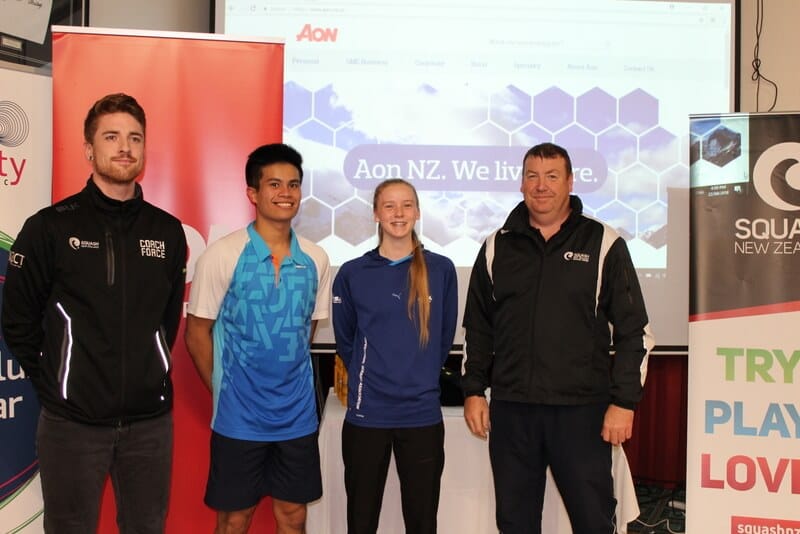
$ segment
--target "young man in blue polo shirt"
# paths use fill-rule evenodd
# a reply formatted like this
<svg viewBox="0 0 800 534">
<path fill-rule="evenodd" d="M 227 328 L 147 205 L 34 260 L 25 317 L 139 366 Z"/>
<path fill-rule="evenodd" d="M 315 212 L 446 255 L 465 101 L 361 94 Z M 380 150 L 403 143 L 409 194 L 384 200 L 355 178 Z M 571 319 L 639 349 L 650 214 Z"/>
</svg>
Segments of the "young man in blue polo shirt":
<svg viewBox="0 0 800 534">
<path fill-rule="evenodd" d="M 271 495 L 278 533 L 304 533 L 307 503 L 322 496 L 317 432 L 318 428 L 310 351 L 316 320 L 328 317 L 331 272 L 327 255 L 319 246 L 295 234 L 290 226 L 301 201 L 302 155 L 285 144 L 264 145 L 251 153 L 246 164 L 247 196 L 256 208 L 256 219 L 249 225 L 211 244 L 198 260 L 191 288 L 186 329 L 186 343 L 199 374 L 213 394 L 211 461 L 205 503 L 218 512 L 216 533 L 246 533 L 261 497 Z"/>
</svg>

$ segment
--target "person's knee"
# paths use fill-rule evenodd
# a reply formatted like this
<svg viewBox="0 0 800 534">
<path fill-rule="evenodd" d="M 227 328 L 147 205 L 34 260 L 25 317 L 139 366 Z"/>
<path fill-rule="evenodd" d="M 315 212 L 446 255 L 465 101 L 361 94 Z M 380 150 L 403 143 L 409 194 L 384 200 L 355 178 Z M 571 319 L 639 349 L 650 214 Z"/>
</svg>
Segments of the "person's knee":
<svg viewBox="0 0 800 534">
<path fill-rule="evenodd" d="M 306 519 L 306 505 L 301 503 L 294 503 L 277 499 L 273 499 L 273 513 L 279 527 L 292 530 L 300 531 L 304 528 Z"/>
<path fill-rule="evenodd" d="M 230 512 L 219 512 L 217 516 L 217 528 L 214 534 L 242 534 L 248 531 L 253 516 L 254 508 Z"/>
</svg>

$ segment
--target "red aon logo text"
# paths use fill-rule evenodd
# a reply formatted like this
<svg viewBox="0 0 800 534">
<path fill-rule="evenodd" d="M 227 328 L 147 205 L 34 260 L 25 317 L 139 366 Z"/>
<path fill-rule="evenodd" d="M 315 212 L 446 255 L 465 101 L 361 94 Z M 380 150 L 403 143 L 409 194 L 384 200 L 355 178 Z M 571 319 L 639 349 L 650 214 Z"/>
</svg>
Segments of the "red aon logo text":
<svg viewBox="0 0 800 534">
<path fill-rule="evenodd" d="M 338 28 L 315 28 L 310 25 L 312 24 L 306 24 L 296 36 L 296 41 L 325 42 L 336 42 L 338 34 Z"/>
</svg>

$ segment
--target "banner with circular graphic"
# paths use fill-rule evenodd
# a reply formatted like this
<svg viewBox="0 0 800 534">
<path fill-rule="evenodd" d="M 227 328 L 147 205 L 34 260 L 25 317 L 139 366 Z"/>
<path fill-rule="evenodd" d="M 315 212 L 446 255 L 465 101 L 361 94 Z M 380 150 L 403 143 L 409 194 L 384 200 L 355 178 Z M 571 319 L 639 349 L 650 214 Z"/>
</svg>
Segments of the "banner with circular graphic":
<svg viewBox="0 0 800 534">
<path fill-rule="evenodd" d="M 800 282 L 800 114 L 741 114 L 691 117 L 691 228 L 690 299 L 686 529 L 687 533 L 759 533 L 800 532 L 800 454 L 800 403 L 797 398 L 800 381 Z"/>
<path fill-rule="evenodd" d="M 9 255 L 10 248 L 25 219 L 50 201 L 52 128 L 51 123 L 52 82 L 48 77 L 8 68 L 0 68 L 0 310 L 2 306 L 2 292 L 8 263 L 17 260 Z M 12 355 L 0 332 L 0 524 L 4 532 L 18 532 L 20 528 L 28 532 L 42 532 L 42 502 L 38 476 L 38 463 L 35 453 L 35 433 L 39 407 L 31 382 Z"/>
</svg>

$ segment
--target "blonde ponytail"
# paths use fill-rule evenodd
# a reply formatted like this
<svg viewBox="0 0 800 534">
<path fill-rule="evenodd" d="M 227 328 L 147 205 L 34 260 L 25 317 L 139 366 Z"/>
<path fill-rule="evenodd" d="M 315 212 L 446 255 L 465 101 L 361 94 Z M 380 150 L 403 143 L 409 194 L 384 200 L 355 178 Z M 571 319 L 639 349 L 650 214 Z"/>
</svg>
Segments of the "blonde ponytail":
<svg viewBox="0 0 800 534">
<path fill-rule="evenodd" d="M 413 254 L 409 271 L 409 296 L 407 306 L 409 318 L 414 319 L 413 314 L 413 309 L 416 302 L 416 316 L 419 335 L 420 346 L 426 346 L 429 340 L 430 298 L 430 290 L 428 280 L 428 273 L 422 245 L 415 231 L 412 231 L 412 241 L 414 245 Z"/>
</svg>

